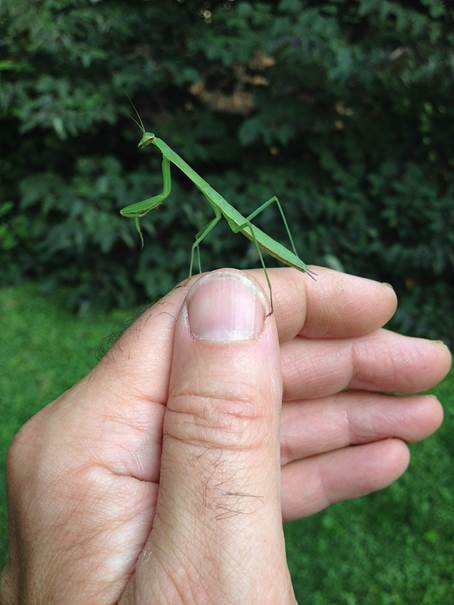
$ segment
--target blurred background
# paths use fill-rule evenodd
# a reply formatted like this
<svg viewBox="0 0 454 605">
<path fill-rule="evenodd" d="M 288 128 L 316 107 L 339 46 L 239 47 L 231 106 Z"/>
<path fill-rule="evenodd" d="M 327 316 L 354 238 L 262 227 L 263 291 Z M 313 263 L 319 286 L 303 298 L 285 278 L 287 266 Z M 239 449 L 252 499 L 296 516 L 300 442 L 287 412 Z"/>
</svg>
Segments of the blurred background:
<svg viewBox="0 0 454 605">
<path fill-rule="evenodd" d="M 154 148 L 138 152 L 139 130 L 130 118 L 132 97 L 147 128 L 165 140 L 245 215 L 276 193 L 282 201 L 302 260 L 392 283 L 401 304 L 391 326 L 404 333 L 439 339 L 454 345 L 454 4 L 443 0 L 218 1 L 180 0 L 1 0 L 0 11 L 0 301 L 2 344 L 0 354 L 1 463 L 13 434 L 26 419 L 88 371 L 105 348 L 143 306 L 155 300 L 186 276 L 194 233 L 212 217 L 206 203 L 185 178 L 173 170 L 173 194 L 161 208 L 141 221 L 146 245 L 142 251 L 132 222 L 119 216 L 119 208 L 161 191 L 160 156 Z M 448 604 L 454 602 L 454 523 L 452 413 L 454 378 L 452 374 L 435 392 L 448 407 L 444 429 L 414 450 L 413 466 L 401 482 L 386 492 L 337 507 L 286 528 L 290 564 L 298 596 L 310 604 Z M 243 268 L 259 265 L 253 245 L 219 225 L 201 246 L 203 270 L 227 266 Z M 255 223 L 286 244 L 285 232 L 275 208 L 269 208 Z M 0 490 L 1 556 L 6 554 L 4 487 Z"/>
</svg>

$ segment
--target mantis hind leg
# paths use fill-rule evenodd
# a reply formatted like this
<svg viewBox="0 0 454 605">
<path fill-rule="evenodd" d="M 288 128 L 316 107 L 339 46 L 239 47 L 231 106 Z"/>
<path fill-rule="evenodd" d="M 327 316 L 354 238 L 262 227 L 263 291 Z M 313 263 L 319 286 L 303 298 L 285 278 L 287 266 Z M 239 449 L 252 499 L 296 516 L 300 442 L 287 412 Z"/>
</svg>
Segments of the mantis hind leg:
<svg viewBox="0 0 454 605">
<path fill-rule="evenodd" d="M 269 206 L 274 203 L 277 205 L 288 236 L 293 253 L 301 260 L 294 243 L 282 205 L 278 197 L 274 195 L 258 207 L 258 208 L 245 218 L 245 222 L 240 225 L 230 225 L 230 227 L 234 233 L 237 233 L 249 225 L 254 218 L 262 212 Z M 316 275 L 314 272 L 306 268 L 305 272 L 314 280 Z"/>
<path fill-rule="evenodd" d="M 254 242 L 261 264 L 265 274 L 266 281 L 268 286 L 270 297 L 270 312 L 266 316 L 272 315 L 274 312 L 271 282 L 268 273 L 260 246 L 257 241 L 252 223 L 248 220 L 243 224 L 242 224 L 241 228 L 249 228 L 251 235 L 252 241 Z M 226 219 L 232 231 L 236 233 L 240 230 L 237 226 L 227 219 Z"/>
<path fill-rule="evenodd" d="M 193 275 L 193 270 L 194 258 L 196 252 L 197 254 L 198 268 L 200 273 L 202 272 L 200 258 L 200 254 L 199 245 L 205 238 L 209 233 L 217 224 L 221 220 L 222 215 L 218 209 L 214 208 L 215 213 L 215 217 L 200 230 L 196 235 L 196 237 L 191 249 L 191 255 L 189 271 L 189 278 Z"/>
<path fill-rule="evenodd" d="M 293 253 L 299 258 L 288 224 L 283 208 L 281 203 L 276 195 L 274 195 L 257 208 L 256 210 L 246 217 L 246 221 L 249 222 L 262 212 L 269 206 L 274 203 L 277 205 L 289 239 Z"/>
<path fill-rule="evenodd" d="M 235 234 L 248 227 L 257 250 L 265 275 L 270 294 L 270 301 L 271 309 L 270 314 L 273 314 L 273 308 L 272 289 L 271 284 L 260 247 L 256 239 L 251 221 L 269 206 L 274 203 L 277 205 L 288 236 L 293 253 L 299 258 L 299 256 L 294 243 L 283 208 L 277 196 L 274 195 L 262 204 L 254 211 L 245 218 L 245 222 L 240 225 L 236 225 L 229 222 L 230 227 Z"/>
<path fill-rule="evenodd" d="M 256 239 L 253 228 L 251 223 L 249 221 L 249 229 L 258 253 L 262 267 L 264 271 L 270 295 L 270 305 L 271 309 L 267 316 L 272 315 L 274 312 L 272 292 L 272 288 L 271 283 L 267 270 L 260 247 Z"/>
</svg>

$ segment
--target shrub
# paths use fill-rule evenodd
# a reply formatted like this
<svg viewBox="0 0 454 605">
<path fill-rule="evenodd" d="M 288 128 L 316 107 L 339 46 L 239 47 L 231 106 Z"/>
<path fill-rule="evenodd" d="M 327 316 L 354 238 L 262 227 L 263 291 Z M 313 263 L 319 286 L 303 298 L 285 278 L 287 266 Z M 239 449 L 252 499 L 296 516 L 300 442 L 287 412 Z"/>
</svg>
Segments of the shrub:
<svg viewBox="0 0 454 605">
<path fill-rule="evenodd" d="M 187 273 L 190 247 L 196 231 L 211 217 L 202 197 L 175 170 L 173 195 L 159 212 L 142 220 L 146 246 L 141 252 L 132 224 L 119 216 L 119 207 L 156 193 L 162 187 L 157 153 L 138 154 L 138 131 L 128 116 L 129 104 L 125 92 L 133 98 L 148 128 L 157 132 L 226 197 L 246 214 L 275 193 L 284 203 L 302 259 L 391 282 L 400 293 L 402 306 L 396 321 L 401 329 L 433 336 L 454 334 L 452 313 L 454 252 L 453 101 L 454 8 L 439 0 L 404 1 L 358 0 L 253 2 L 178 0 L 128 3 L 124 0 L 44 0 L 31 4 L 22 0 L 3 0 L 1 20 L 3 24 L 0 97 L 1 129 L 0 197 L 2 280 L 8 282 L 34 276 L 47 288 L 70 285 L 70 304 L 82 310 L 94 304 L 127 305 L 159 296 Z M 257 265 L 256 252 L 244 238 L 229 236 L 218 226 L 201 249 L 205 268 Z M 271 209 L 256 221 L 273 236 L 283 239 L 285 232 Z"/>
</svg>

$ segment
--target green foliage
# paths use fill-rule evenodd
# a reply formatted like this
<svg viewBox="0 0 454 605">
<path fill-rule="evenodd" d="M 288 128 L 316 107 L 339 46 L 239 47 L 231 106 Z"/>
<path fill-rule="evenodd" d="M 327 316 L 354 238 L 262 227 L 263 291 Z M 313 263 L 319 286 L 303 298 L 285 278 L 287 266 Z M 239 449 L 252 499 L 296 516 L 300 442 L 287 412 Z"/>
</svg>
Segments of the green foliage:
<svg viewBox="0 0 454 605">
<path fill-rule="evenodd" d="M 283 200 L 303 260 L 343 268 L 347 271 L 391 282 L 398 290 L 402 307 L 396 321 L 402 330 L 449 338 L 454 332 L 452 312 L 454 254 L 453 99 L 454 7 L 440 0 L 400 1 L 297 0 L 263 1 L 158 0 L 131 3 L 124 0 L 42 0 L 37 4 L 20 0 L 3 0 L 1 5 L 0 114 L 2 134 L 0 176 L 0 245 L 3 280 L 9 282 L 28 276 L 37 277 L 47 290 L 58 284 L 71 286 L 70 304 L 83 310 L 94 304 L 130 304 L 158 296 L 186 274 L 193 235 L 210 216 L 202 198 L 179 175 L 169 202 L 143 222 L 146 245 L 141 252 L 132 224 L 118 216 L 118 208 L 158 192 L 161 187 L 158 154 L 137 152 L 138 131 L 128 117 L 129 105 L 125 92 L 135 100 L 147 127 L 160 135 L 230 200 L 246 213 L 275 193 Z M 256 255 L 249 243 L 216 229 L 202 249 L 204 268 L 257 265 Z M 274 236 L 283 239 L 284 233 L 271 209 L 257 221 Z"/>
<path fill-rule="evenodd" d="M 337 505 L 320 514 L 286 525 L 286 544 L 292 577 L 299 602 L 310 605 L 448 605 L 454 601 L 454 495 L 452 489 L 452 461 L 454 454 L 454 372 L 434 391 L 445 405 L 445 424 L 434 437 L 412 447 L 412 464 L 402 479 L 390 489 L 358 500 Z M 39 296 L 34 288 L 21 286 L 0 289 L 0 311 L 3 345 L 0 349 L 0 367 L 5 380 L 0 381 L 0 470 L 4 473 L 7 448 L 14 434 L 25 421 L 45 404 L 58 396 L 88 372 L 112 341 L 134 318 L 134 313 L 118 311 L 75 319 L 73 315 L 61 310 L 60 301 Z M 4 480 L 0 477 L 0 569 L 6 554 L 6 514 Z"/>
</svg>

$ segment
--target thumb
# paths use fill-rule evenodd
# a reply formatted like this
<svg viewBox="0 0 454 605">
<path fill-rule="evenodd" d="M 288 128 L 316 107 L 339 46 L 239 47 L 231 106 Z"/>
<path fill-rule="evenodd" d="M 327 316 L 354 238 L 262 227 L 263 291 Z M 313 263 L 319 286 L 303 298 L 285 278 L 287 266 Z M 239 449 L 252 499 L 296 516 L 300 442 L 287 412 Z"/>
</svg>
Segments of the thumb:
<svg viewBox="0 0 454 605">
<path fill-rule="evenodd" d="M 184 583 L 175 590 L 187 590 L 188 586 L 204 587 L 207 592 L 207 602 L 288 603 L 290 582 L 285 557 L 280 500 L 279 426 L 282 391 L 278 336 L 273 315 L 266 316 L 265 297 L 259 286 L 236 270 L 220 270 L 199 279 L 190 290 L 177 320 L 169 395 L 164 422 L 159 495 L 153 529 L 146 550 L 154 556 L 145 558 L 153 568 L 153 558 L 158 557 L 161 569 L 171 570 L 173 581 Z M 157 577 L 149 571 L 141 577 Z"/>
</svg>

